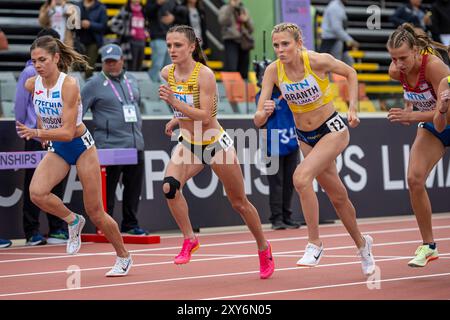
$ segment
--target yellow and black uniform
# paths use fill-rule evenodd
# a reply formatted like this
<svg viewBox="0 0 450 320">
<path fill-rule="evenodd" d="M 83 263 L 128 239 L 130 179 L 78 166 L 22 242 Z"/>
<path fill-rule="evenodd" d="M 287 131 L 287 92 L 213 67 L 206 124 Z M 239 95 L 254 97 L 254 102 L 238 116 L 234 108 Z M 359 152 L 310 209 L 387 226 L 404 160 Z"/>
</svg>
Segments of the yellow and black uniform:
<svg viewBox="0 0 450 320">
<path fill-rule="evenodd" d="M 279 59 L 276 61 L 278 81 L 278 86 L 282 93 L 283 97 L 287 102 L 290 108 L 293 113 L 304 113 L 313 111 L 323 106 L 332 101 L 333 96 L 328 77 L 322 79 L 314 73 L 310 65 L 307 49 L 301 51 L 304 67 L 304 78 L 300 81 L 292 81 L 287 77 L 283 63 Z M 347 127 L 344 120 L 335 112 L 319 127 L 312 131 L 303 131 L 296 127 L 298 139 L 313 147 L 325 134 L 332 132 L 345 130 Z"/>
<path fill-rule="evenodd" d="M 180 134 L 178 141 L 187 148 L 199 158 L 203 164 L 209 164 L 212 158 L 221 149 L 227 150 L 233 145 L 233 141 L 223 128 L 220 128 L 220 133 L 208 140 L 196 141 L 192 141 Z M 197 62 L 192 73 L 186 82 L 177 82 L 174 75 L 175 69 L 174 63 L 169 69 L 168 76 L 168 84 L 173 91 L 176 99 L 186 104 L 190 107 L 200 109 L 200 92 L 198 84 L 198 80 L 200 69 L 202 65 L 200 62 Z M 175 118 L 184 121 L 193 121 L 179 110 L 173 109 Z M 215 117 L 217 114 L 217 110 L 218 98 L 216 93 L 214 97 L 214 103 L 211 117 Z"/>
<path fill-rule="evenodd" d="M 177 82 L 174 75 L 175 69 L 174 63 L 169 69 L 168 76 L 168 83 L 170 87 L 173 91 L 175 95 L 176 99 L 194 108 L 200 109 L 200 92 L 198 84 L 198 80 L 201 67 L 203 63 L 197 62 L 195 66 L 193 71 L 186 82 Z M 180 111 L 173 108 L 175 117 L 182 120 L 193 120 L 186 116 Z M 217 114 L 217 109 L 218 99 L 216 94 L 214 98 L 214 103 L 212 112 L 210 117 L 215 117 Z"/>
</svg>

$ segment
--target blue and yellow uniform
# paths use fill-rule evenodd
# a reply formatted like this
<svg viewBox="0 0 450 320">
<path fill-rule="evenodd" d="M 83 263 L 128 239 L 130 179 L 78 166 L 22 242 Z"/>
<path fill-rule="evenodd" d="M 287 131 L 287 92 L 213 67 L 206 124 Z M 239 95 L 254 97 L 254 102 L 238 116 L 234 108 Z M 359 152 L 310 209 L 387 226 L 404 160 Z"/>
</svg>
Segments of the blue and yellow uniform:
<svg viewBox="0 0 450 320">
<path fill-rule="evenodd" d="M 43 85 L 41 76 L 36 77 L 34 90 L 33 93 L 33 102 L 36 114 L 37 114 L 41 122 L 43 129 L 47 130 L 61 128 L 63 124 L 62 121 L 63 108 L 62 95 L 62 87 L 66 76 L 66 74 L 61 71 L 57 82 L 53 88 L 47 90 Z M 51 141 L 49 151 L 56 153 L 70 165 L 75 165 L 78 159 L 84 151 L 94 146 L 94 141 L 89 131 L 86 129 L 83 135 L 68 142 L 58 141 Z M 82 125 L 82 106 L 81 101 L 77 107 L 78 109 L 76 124 L 76 126 Z"/>
<path fill-rule="evenodd" d="M 305 74 L 303 80 L 294 82 L 287 77 L 283 64 L 279 59 L 276 61 L 278 81 L 278 86 L 282 93 L 283 97 L 287 102 L 290 108 L 293 113 L 304 113 L 316 110 L 333 100 L 333 96 L 328 77 L 323 79 L 315 74 L 310 65 L 308 54 L 307 50 L 302 50 L 302 57 L 304 65 L 304 70 Z M 347 127 L 344 120 L 335 112 L 320 126 L 316 129 L 312 131 L 303 131 L 296 127 L 298 139 L 313 147 L 322 137 L 328 133 L 332 132 L 345 130 Z"/>
</svg>

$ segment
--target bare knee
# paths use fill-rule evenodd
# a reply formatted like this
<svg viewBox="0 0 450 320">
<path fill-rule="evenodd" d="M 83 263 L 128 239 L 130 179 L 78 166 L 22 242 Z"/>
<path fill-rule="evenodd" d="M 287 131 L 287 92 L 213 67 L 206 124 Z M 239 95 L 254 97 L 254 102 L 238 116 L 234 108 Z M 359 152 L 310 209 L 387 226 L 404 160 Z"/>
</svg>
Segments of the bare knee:
<svg viewBox="0 0 450 320">
<path fill-rule="evenodd" d="M 245 211 L 249 204 L 247 197 L 243 196 L 241 197 L 237 197 L 233 199 L 230 199 L 231 204 L 234 210 L 240 213 L 246 212 Z"/>
<path fill-rule="evenodd" d="M 337 208 L 341 207 L 346 204 L 349 200 L 348 193 L 344 186 L 339 192 L 336 192 L 332 194 L 328 194 L 330 200 L 335 208 Z"/>
<path fill-rule="evenodd" d="M 49 193 L 43 191 L 38 188 L 32 188 L 31 186 L 29 190 L 30 194 L 30 198 L 33 203 L 39 207 L 41 207 L 43 203 L 44 204 Z"/>
<path fill-rule="evenodd" d="M 308 178 L 306 178 L 304 174 L 299 173 L 299 174 L 294 175 L 293 180 L 293 184 L 296 190 L 299 194 L 304 192 L 309 188 L 312 186 L 312 181 Z"/>
<path fill-rule="evenodd" d="M 101 205 L 102 204 L 94 204 L 90 205 L 85 205 L 85 208 L 86 212 L 93 224 L 97 226 L 103 222 L 104 222 L 105 217 L 105 213 Z"/>
<path fill-rule="evenodd" d="M 408 179 L 407 177 L 408 185 L 409 189 L 412 191 L 419 190 L 424 188 L 426 179 L 420 175 L 418 174 L 408 174 Z"/>
<path fill-rule="evenodd" d="M 109 221 L 107 213 L 97 213 L 99 214 L 89 215 L 89 218 L 94 225 L 99 229 L 103 229 L 103 227 L 107 221 L 108 219 Z M 116 220 L 111 219 L 113 224 L 118 224 L 114 221 Z"/>
</svg>

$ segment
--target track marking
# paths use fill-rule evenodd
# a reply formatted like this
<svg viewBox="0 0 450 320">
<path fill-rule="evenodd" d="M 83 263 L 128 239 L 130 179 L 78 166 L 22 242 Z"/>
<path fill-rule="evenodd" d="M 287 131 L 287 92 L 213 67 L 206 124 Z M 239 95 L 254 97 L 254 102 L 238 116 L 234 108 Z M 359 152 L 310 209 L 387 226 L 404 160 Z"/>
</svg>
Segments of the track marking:
<svg viewBox="0 0 450 320">
<path fill-rule="evenodd" d="M 262 292 L 256 293 L 252 293 L 237 295 L 226 296 L 210 298 L 205 298 L 200 300 L 217 300 L 228 299 L 245 298 L 265 295 L 276 294 L 288 293 L 293 292 L 299 292 L 316 290 L 343 287 L 353 286 L 360 285 L 367 285 L 367 281 L 362 281 L 360 282 L 354 282 L 331 285 L 320 286 L 304 288 L 300 288 L 283 290 Z M 417 276 L 396 278 L 378 280 L 377 282 L 390 282 L 410 280 L 429 278 L 438 277 L 443 277 L 450 276 L 450 273 L 441 273 L 439 274 L 434 274 Z"/>
<path fill-rule="evenodd" d="M 255 254 L 242 255 L 244 254 L 236 255 L 225 255 L 225 254 L 215 258 L 195 259 L 191 259 L 190 263 L 197 262 L 208 262 L 212 261 L 234 259 L 256 257 Z M 5 278 L 10 278 L 32 276 L 48 275 L 52 274 L 65 273 L 68 271 L 65 268 L 64 270 L 48 271 L 44 272 L 28 273 L 4 275 L 0 275 L 0 279 Z M 167 261 L 148 263 L 138 264 L 134 264 L 132 268 L 141 267 L 145 267 L 165 265 L 173 265 L 173 260 Z M 419 240 L 407 240 L 409 241 L 398 242 L 374 243 L 374 247 L 380 247 L 384 246 L 408 244 L 415 243 Z M 104 270 L 108 270 L 112 267 L 108 266 L 100 267 L 80 269 L 79 271 L 82 272 Z M 301 251 L 273 252 L 273 255 L 277 257 L 279 255 L 283 256 L 290 253 L 301 253 L 305 251 L 301 249 Z M 354 248 L 354 246 L 341 246 L 339 247 L 331 247 L 326 249 L 327 251 L 336 250 L 341 250 L 345 249 Z M 391 257 L 395 260 L 407 259 L 411 259 L 412 256 L 405 257 L 399 256 L 401 257 Z M 437 238 L 436 241 L 450 241 L 450 238 Z M 440 253 L 440 256 L 450 255 L 450 253 Z M 358 256 L 355 255 L 350 257 L 356 258 Z M 324 253 L 324 257 L 327 257 L 326 253 Z M 375 258 L 379 259 L 379 256 L 375 256 Z M 301 267 L 296 267 L 293 269 L 298 269 Z M 360 263 L 358 260 L 354 263 Z M 297 256 L 293 256 L 297 258 L 300 256 L 296 255 Z M 321 265 L 315 267 L 321 267 Z M 280 269 L 276 269 L 277 272 Z M 198 256 L 197 254 L 194 256 Z M 333 266 L 336 264 L 332 264 Z"/>
<path fill-rule="evenodd" d="M 72 255 L 67 255 L 47 257 L 29 258 L 24 259 L 4 260 L 0 261 L 0 263 L 22 262 L 33 261 L 56 259 L 71 259 L 79 257 L 85 257 L 99 255 L 116 255 L 116 252 L 104 252 L 102 253 L 92 253 Z M 210 244 L 204 244 L 200 246 L 204 248 L 209 247 L 228 246 L 232 245 L 253 244 L 256 242 L 252 239 L 247 241 L 227 242 L 214 243 Z M 375 231 L 371 231 L 370 234 L 379 234 L 396 233 L 403 232 L 418 231 L 418 228 L 405 228 L 401 229 L 383 230 Z M 129 250 L 132 253 L 148 252 L 168 250 L 178 250 L 181 248 L 178 246 L 174 247 L 168 247 L 147 249 Z M 283 238 L 269 239 L 270 242 L 293 241 L 302 240 L 306 240 L 308 239 L 307 235 L 302 237 L 291 237 Z M 349 237 L 348 233 L 337 233 L 335 234 L 322 235 L 321 238 Z M 450 225 L 445 225 L 443 226 L 439 226 L 432 228 L 435 230 L 446 229 L 450 229 Z M 292 251 L 289 253 L 296 252 L 303 252 L 301 251 Z M 414 242 L 419 242 L 422 240 L 417 240 Z M 1 251 L 0 254 L 1 257 Z"/>
<path fill-rule="evenodd" d="M 185 277 L 154 280 L 139 281 L 113 284 L 109 284 L 90 286 L 82 287 L 75 289 L 68 289 L 68 288 L 44 290 L 35 291 L 0 294 L 0 297 L 4 297 L 19 296 L 37 294 L 74 291 L 93 289 L 117 287 L 148 284 L 173 282 L 189 280 L 204 279 L 223 277 L 227 277 L 244 275 L 255 274 L 259 274 L 259 271 L 245 271 L 243 272 L 227 273 L 206 275 Z M 362 284 L 366 284 L 367 280 L 363 282 L 356 282 L 348 284 L 332 285 L 319 287 L 292 289 L 292 290 L 301 291 L 317 289 L 338 286 Z M 358 260 L 357 262 L 353 262 L 337 263 L 325 265 L 319 265 L 313 268 L 321 268 L 361 264 Z M 305 269 L 310 269 L 307 267 L 291 267 L 278 269 L 275 272 L 289 271 Z M 389 259 L 385 259 L 377 260 L 377 263 L 384 262 L 403 260 L 403 258 L 391 258 Z M 260 295 L 276 293 L 276 291 L 247 294 L 242 296 Z M 450 275 L 450 273 L 446 273 L 444 274 L 437 274 L 421 277 L 431 277 L 445 275 Z M 421 276 L 416 277 L 400 278 L 398 279 L 411 279 L 420 278 Z M 224 299 L 228 297 L 223 297 L 207 298 L 210 299 Z M 279 293 L 290 292 L 290 290 L 281 290 Z M 232 296 L 235 297 L 239 297 L 242 295 Z"/>
<path fill-rule="evenodd" d="M 389 224 L 393 223 L 410 222 L 415 222 L 416 220 L 413 215 L 407 215 L 403 216 L 398 216 L 395 218 L 390 217 L 374 218 L 361 218 L 357 219 L 358 225 Z M 200 237 L 222 235 L 227 235 L 248 233 L 249 231 L 247 228 L 246 230 L 223 232 L 200 233 Z M 0 251 L 6 251 L 28 249 L 39 249 L 43 246 L 20 246 L 16 247 L 2 248 Z M 336 220 L 336 223 L 332 224 L 325 224 L 319 225 L 319 229 L 325 229 L 335 227 L 344 227 L 340 220 Z M 432 220 L 441 220 L 450 219 L 450 213 L 436 213 L 432 218 Z M 174 235 L 160 236 L 161 239 L 167 239 L 178 238 L 181 236 L 181 232 Z M 58 246 L 66 246 L 66 244 L 47 244 L 46 247 L 49 246 L 55 247 Z M 281 231 L 268 229 L 263 232 L 271 233 L 276 232 L 277 233 Z M 91 245 L 97 243 L 91 242 L 83 242 L 83 245 Z M 157 235 L 157 233 L 152 233 L 149 235 Z M 305 228 L 303 225 L 303 229 Z"/>
</svg>

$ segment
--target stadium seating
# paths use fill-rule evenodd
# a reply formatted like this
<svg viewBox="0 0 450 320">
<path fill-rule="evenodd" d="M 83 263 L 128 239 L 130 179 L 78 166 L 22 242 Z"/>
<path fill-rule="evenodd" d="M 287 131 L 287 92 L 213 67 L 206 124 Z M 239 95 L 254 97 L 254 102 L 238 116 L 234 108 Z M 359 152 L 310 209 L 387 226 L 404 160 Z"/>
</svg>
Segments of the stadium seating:
<svg viewBox="0 0 450 320">
<path fill-rule="evenodd" d="M 8 81 L 0 81 L 0 98 L 1 110 L 4 117 L 14 117 L 14 105 L 16 90 L 16 84 L 14 80 L 14 82 Z"/>
<path fill-rule="evenodd" d="M 359 50 L 353 50 L 348 53 L 356 60 L 353 66 L 357 71 L 360 83 L 365 83 L 365 92 L 368 99 L 390 99 L 399 95 L 402 90 L 397 81 L 391 81 L 387 73 L 390 58 L 385 46 L 386 41 L 390 33 L 394 30 L 394 26 L 389 20 L 395 9 L 405 2 L 400 0 L 380 1 L 347 0 L 346 11 L 349 19 L 347 31 L 361 44 Z M 4 77 L 17 77 L 19 72 L 23 69 L 24 63 L 29 57 L 29 47 L 40 28 L 37 19 L 39 9 L 45 0 L 0 0 L 0 25 L 7 36 L 10 44 L 9 50 L 0 52 L 0 81 L 6 81 Z M 226 79 L 222 80 L 223 54 L 218 25 L 216 19 L 208 19 L 208 37 L 210 41 L 211 48 L 206 51 L 208 58 L 208 66 L 214 70 L 218 81 L 219 97 L 219 114 L 237 114 L 255 111 L 254 96 L 257 91 L 254 78 L 249 77 L 249 83 L 236 82 L 232 84 Z M 170 111 L 168 106 L 160 102 L 157 96 L 157 84 L 152 84 L 146 73 L 142 73 L 143 78 L 138 80 L 142 96 L 144 113 L 165 114 Z M 316 39 L 316 47 L 320 45 L 321 24 L 323 20 L 323 11 L 330 0 L 311 0 L 311 4 L 315 6 Z M 368 30 L 367 25 L 367 19 L 371 13 L 366 11 L 369 5 L 377 5 L 383 8 L 381 12 L 381 30 Z M 120 7 L 125 4 L 127 0 L 99 0 L 107 6 L 107 13 L 110 18 L 119 12 Z M 211 0 L 206 6 L 208 16 L 215 17 L 217 12 L 214 7 L 219 8 L 223 0 Z M 151 66 L 151 49 L 149 45 L 150 38 L 147 43 L 145 50 L 144 71 Z M 106 42 L 117 41 L 117 36 L 108 31 L 105 37 Z M 83 75 L 79 73 L 72 73 L 83 87 L 85 81 Z M 342 99 L 334 101 L 344 108 L 345 96 L 338 95 Z M 8 101 L 2 97 L 3 109 L 8 110 Z M 424 0 L 423 4 L 428 7 L 434 0 Z M 342 84 L 337 84 L 338 92 L 342 93 Z M 100 70 L 100 60 L 95 69 Z M 14 72 L 8 75 L 4 71 Z"/>
</svg>

